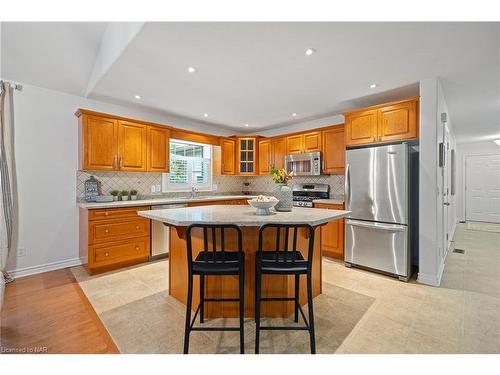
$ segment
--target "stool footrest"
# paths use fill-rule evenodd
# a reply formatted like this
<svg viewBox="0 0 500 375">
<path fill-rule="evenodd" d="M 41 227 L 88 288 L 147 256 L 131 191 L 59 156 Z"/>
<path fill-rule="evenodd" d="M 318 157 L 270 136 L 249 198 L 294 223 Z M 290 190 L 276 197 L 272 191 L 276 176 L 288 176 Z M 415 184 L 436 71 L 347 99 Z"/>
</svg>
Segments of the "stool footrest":
<svg viewBox="0 0 500 375">
<path fill-rule="evenodd" d="M 307 326 L 298 326 L 300 327 L 292 326 L 260 326 L 259 330 L 309 330 L 309 327 Z"/>
<path fill-rule="evenodd" d="M 206 302 L 239 302 L 239 298 L 204 298 L 203 301 Z"/>
<path fill-rule="evenodd" d="M 261 301 L 295 301 L 295 298 L 291 297 L 270 297 L 266 298 L 260 298 Z"/>
<path fill-rule="evenodd" d="M 238 327 L 193 327 L 189 330 L 194 331 L 240 331 L 240 328 Z"/>
</svg>

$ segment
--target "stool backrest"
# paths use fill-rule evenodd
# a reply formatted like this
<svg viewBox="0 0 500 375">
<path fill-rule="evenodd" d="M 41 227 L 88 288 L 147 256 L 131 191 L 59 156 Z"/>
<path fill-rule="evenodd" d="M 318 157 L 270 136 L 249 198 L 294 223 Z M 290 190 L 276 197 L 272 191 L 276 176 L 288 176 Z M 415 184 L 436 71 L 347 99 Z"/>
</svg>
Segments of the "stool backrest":
<svg viewBox="0 0 500 375">
<path fill-rule="evenodd" d="M 203 261 L 210 263 L 224 263 L 224 253 L 229 252 L 238 252 L 239 258 L 240 259 L 243 252 L 242 239 L 242 233 L 240 228 L 233 224 L 201 224 L 195 223 L 188 226 L 186 232 L 186 242 L 187 248 L 188 264 L 191 265 L 193 259 L 192 238 L 192 230 L 198 228 L 202 229 L 203 237 L 203 246 L 202 251 L 204 255 Z M 226 244 L 226 237 L 227 231 L 236 232 L 237 242 L 237 248 L 227 249 Z M 222 257 L 217 257 L 215 253 L 221 253 Z M 208 253 L 212 253 L 213 257 Z"/>
<path fill-rule="evenodd" d="M 259 228 L 258 250 L 259 252 L 266 251 L 275 251 L 275 262 L 282 262 L 288 258 L 283 257 L 279 257 L 280 253 L 286 253 L 290 252 L 291 257 L 290 258 L 292 263 L 295 262 L 297 254 L 301 250 L 297 248 L 298 232 L 301 228 L 308 232 L 307 261 L 310 267 L 312 263 L 314 244 L 314 228 L 308 224 L 264 224 Z M 274 250 L 270 248 L 263 249 L 264 236 L 264 232 L 269 229 L 272 229 L 275 228 L 275 243 Z M 290 232 L 292 232 L 292 238 L 290 241 Z"/>
</svg>

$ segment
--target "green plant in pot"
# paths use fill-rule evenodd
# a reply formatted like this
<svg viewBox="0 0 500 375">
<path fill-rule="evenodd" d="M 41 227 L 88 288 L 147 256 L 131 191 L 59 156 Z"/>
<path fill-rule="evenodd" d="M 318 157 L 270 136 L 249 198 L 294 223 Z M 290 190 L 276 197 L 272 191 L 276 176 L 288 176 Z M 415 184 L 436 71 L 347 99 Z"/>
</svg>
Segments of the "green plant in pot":
<svg viewBox="0 0 500 375">
<path fill-rule="evenodd" d="M 279 169 L 273 166 L 271 169 L 271 175 L 274 181 L 277 185 L 274 191 L 274 195 L 279 201 L 274 208 L 277 211 L 291 211 L 293 207 L 293 195 L 291 187 L 287 185 L 293 177 L 293 172 L 287 173 L 284 168 Z"/>
<path fill-rule="evenodd" d="M 123 190 L 120 192 L 121 198 L 122 201 L 126 201 L 129 200 L 129 191 L 127 190 Z"/>
<path fill-rule="evenodd" d="M 132 200 L 136 200 L 138 195 L 138 191 L 136 190 L 131 190 L 130 193 L 130 199 Z"/>
<path fill-rule="evenodd" d="M 112 190 L 110 193 L 110 195 L 114 196 L 113 197 L 113 201 L 118 201 L 119 195 L 119 191 L 117 190 Z"/>
</svg>

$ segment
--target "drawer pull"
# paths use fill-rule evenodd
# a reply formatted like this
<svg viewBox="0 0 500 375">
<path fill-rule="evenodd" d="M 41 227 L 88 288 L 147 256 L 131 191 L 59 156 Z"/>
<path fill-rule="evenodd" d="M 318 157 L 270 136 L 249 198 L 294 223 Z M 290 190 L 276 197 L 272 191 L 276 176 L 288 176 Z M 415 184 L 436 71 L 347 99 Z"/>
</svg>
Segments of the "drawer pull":
<svg viewBox="0 0 500 375">
<path fill-rule="evenodd" d="M 105 212 L 105 216 L 108 216 L 110 214 L 107 212 Z"/>
<path fill-rule="evenodd" d="M 135 250 L 138 250 L 136 251 L 140 250 L 140 247 L 139 246 L 135 246 Z"/>
<path fill-rule="evenodd" d="M 137 225 L 135 228 L 135 229 L 139 230 L 140 228 L 141 227 Z"/>
<path fill-rule="evenodd" d="M 105 257 L 108 257 L 109 255 L 109 253 L 107 252 L 105 252 Z"/>
<path fill-rule="evenodd" d="M 109 233 L 109 230 L 107 229 L 106 228 L 104 232 L 106 233 Z"/>
</svg>

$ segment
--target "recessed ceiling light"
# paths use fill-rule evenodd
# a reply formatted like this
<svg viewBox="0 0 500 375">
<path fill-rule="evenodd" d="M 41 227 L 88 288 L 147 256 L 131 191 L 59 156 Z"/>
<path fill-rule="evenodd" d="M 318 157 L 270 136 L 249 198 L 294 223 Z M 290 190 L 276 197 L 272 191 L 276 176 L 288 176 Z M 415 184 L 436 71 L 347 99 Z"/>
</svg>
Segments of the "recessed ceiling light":
<svg viewBox="0 0 500 375">
<path fill-rule="evenodd" d="M 142 98 L 142 96 L 140 95 L 136 95 L 134 96 L 136 100 L 137 98 L 138 100 Z"/>
<path fill-rule="evenodd" d="M 370 85 L 370 88 L 373 89 L 377 87 L 378 85 L 374 83 Z"/>
<path fill-rule="evenodd" d="M 250 124 L 245 124 L 245 127 L 248 127 L 249 125 Z"/>
<path fill-rule="evenodd" d="M 295 117 L 297 116 L 297 113 L 293 112 L 295 113 L 292 113 L 292 116 Z"/>
<path fill-rule="evenodd" d="M 204 113 L 204 115 L 203 115 L 205 118 L 208 117 L 208 113 Z"/>
<path fill-rule="evenodd" d="M 305 50 L 305 55 L 308 56 L 312 55 L 317 51 L 313 48 L 309 48 Z"/>
<path fill-rule="evenodd" d="M 187 67 L 189 68 L 187 69 L 189 73 L 195 73 L 197 70 L 197 68 L 190 66 L 191 67 Z"/>
<path fill-rule="evenodd" d="M 496 139 L 498 140 L 494 140 L 494 144 L 495 143 L 500 146 L 500 139 Z"/>
</svg>

